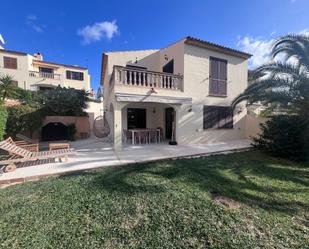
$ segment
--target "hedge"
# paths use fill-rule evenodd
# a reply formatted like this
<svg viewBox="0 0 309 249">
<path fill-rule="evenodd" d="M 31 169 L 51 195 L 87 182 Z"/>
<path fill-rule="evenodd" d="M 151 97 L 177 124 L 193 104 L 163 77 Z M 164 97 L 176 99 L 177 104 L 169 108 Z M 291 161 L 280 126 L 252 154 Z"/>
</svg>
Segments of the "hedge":
<svg viewBox="0 0 309 249">
<path fill-rule="evenodd" d="M 6 107 L 2 105 L 0 105 L 0 139 L 2 140 L 5 133 L 6 126 L 7 120 L 8 115 Z"/>
<path fill-rule="evenodd" d="M 9 136 L 15 137 L 17 133 L 30 132 L 31 135 L 33 132 L 41 127 L 42 121 L 43 116 L 40 110 L 35 108 L 28 105 L 19 105 L 17 106 L 7 107 L 8 112 L 8 116 L 6 130 L 6 134 Z"/>
</svg>

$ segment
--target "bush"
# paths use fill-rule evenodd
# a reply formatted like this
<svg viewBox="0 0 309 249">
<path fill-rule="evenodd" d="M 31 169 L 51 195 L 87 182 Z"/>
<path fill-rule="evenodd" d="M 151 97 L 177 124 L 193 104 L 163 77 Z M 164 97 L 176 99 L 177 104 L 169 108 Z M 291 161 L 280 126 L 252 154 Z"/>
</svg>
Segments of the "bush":
<svg viewBox="0 0 309 249">
<path fill-rule="evenodd" d="M 87 114 L 84 110 L 87 106 L 87 99 L 88 99 L 86 91 L 81 91 L 70 88 L 65 88 L 57 87 L 57 88 L 50 90 L 44 92 L 44 103 L 43 110 L 45 115 L 56 116 L 87 116 Z"/>
<path fill-rule="evenodd" d="M 274 116 L 264 124 L 261 124 L 261 128 L 262 132 L 259 137 L 253 139 L 253 143 L 254 147 L 260 150 L 268 152 L 275 156 L 286 158 L 293 160 L 307 160 L 309 157 L 309 127 L 308 120 L 300 116 L 294 115 L 280 115 L 278 116 Z"/>
<path fill-rule="evenodd" d="M 6 130 L 6 134 L 9 136 L 15 137 L 18 133 L 28 132 L 32 135 L 33 132 L 41 127 L 43 117 L 41 112 L 40 109 L 35 108 L 28 105 L 19 105 L 17 106 L 7 107 L 8 112 L 8 116 Z"/>
<path fill-rule="evenodd" d="M 8 116 L 6 107 L 1 105 L 0 106 L 0 140 L 2 140 L 5 133 L 6 126 L 7 120 L 7 116 Z"/>
<path fill-rule="evenodd" d="M 74 123 L 73 123 L 71 124 L 70 124 L 67 126 L 68 130 L 68 139 L 71 141 L 75 141 L 75 137 L 74 136 L 77 130 L 76 131 L 76 127 Z"/>
</svg>

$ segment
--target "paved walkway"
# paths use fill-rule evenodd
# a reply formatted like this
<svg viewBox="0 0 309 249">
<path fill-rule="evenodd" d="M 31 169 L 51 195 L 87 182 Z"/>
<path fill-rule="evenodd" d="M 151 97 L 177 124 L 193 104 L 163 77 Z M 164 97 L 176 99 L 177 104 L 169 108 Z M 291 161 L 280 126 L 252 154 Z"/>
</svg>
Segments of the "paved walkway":
<svg viewBox="0 0 309 249">
<path fill-rule="evenodd" d="M 21 182 L 40 178 L 52 175 L 62 174 L 70 172 L 85 170 L 108 166 L 122 165 L 139 162 L 153 161 L 163 159 L 202 155 L 219 153 L 245 149 L 250 148 L 250 140 L 236 140 L 225 142 L 211 144 L 195 145 L 184 145 L 172 146 L 165 144 L 157 144 L 129 146 L 125 146 L 121 152 L 115 152 L 110 144 L 105 143 L 98 139 L 89 139 L 75 142 L 71 142 L 71 146 L 77 151 L 77 154 L 69 158 L 69 162 L 65 163 L 58 162 L 54 162 L 27 167 L 19 168 L 13 172 L 5 173 L 0 176 L 0 184 L 9 184 L 15 182 Z"/>
</svg>

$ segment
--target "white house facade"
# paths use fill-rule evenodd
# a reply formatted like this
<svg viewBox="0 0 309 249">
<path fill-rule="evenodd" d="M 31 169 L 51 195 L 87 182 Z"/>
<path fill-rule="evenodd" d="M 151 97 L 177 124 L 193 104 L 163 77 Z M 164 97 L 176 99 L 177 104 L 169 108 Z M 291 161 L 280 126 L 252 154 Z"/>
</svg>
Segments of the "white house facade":
<svg viewBox="0 0 309 249">
<path fill-rule="evenodd" d="M 115 149 L 120 150 L 124 142 L 124 131 L 136 128 L 160 128 L 162 137 L 167 140 L 176 140 L 178 144 L 189 144 L 210 143 L 244 138 L 246 134 L 245 129 L 246 109 L 244 105 L 240 105 L 233 111 L 231 107 L 232 100 L 246 88 L 248 83 L 248 60 L 252 55 L 240 51 L 190 37 L 186 37 L 163 49 L 151 50 L 107 52 L 102 55 L 102 62 L 101 83 L 104 90 L 104 98 L 105 114 L 112 129 L 112 138 Z"/>
<path fill-rule="evenodd" d="M 12 76 L 16 85 L 24 89 L 31 90 L 36 90 L 53 88 L 58 86 L 76 88 L 74 89 L 90 91 L 90 76 L 87 68 L 72 65 L 68 65 L 52 62 L 44 61 L 42 55 L 39 53 L 32 55 L 22 52 L 9 50 L 2 48 L 0 51 L 0 75 L 8 75 Z"/>
</svg>

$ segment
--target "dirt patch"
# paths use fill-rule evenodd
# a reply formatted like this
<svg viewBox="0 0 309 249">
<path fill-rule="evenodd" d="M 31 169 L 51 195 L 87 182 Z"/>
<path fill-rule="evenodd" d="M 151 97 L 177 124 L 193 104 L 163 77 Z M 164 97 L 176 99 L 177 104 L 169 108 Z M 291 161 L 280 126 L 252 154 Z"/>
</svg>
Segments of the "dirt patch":
<svg viewBox="0 0 309 249">
<path fill-rule="evenodd" d="M 211 194 L 212 199 L 216 204 L 220 204 L 232 209 L 239 209 L 241 206 L 241 204 L 236 201 L 233 200 L 228 197 L 222 195 L 218 192 L 216 191 L 212 191 Z"/>
<path fill-rule="evenodd" d="M 299 217 L 293 217 L 292 220 L 294 224 L 299 225 L 305 227 L 307 228 L 305 229 L 309 229 L 309 219 L 307 217 L 303 218 Z"/>
</svg>

